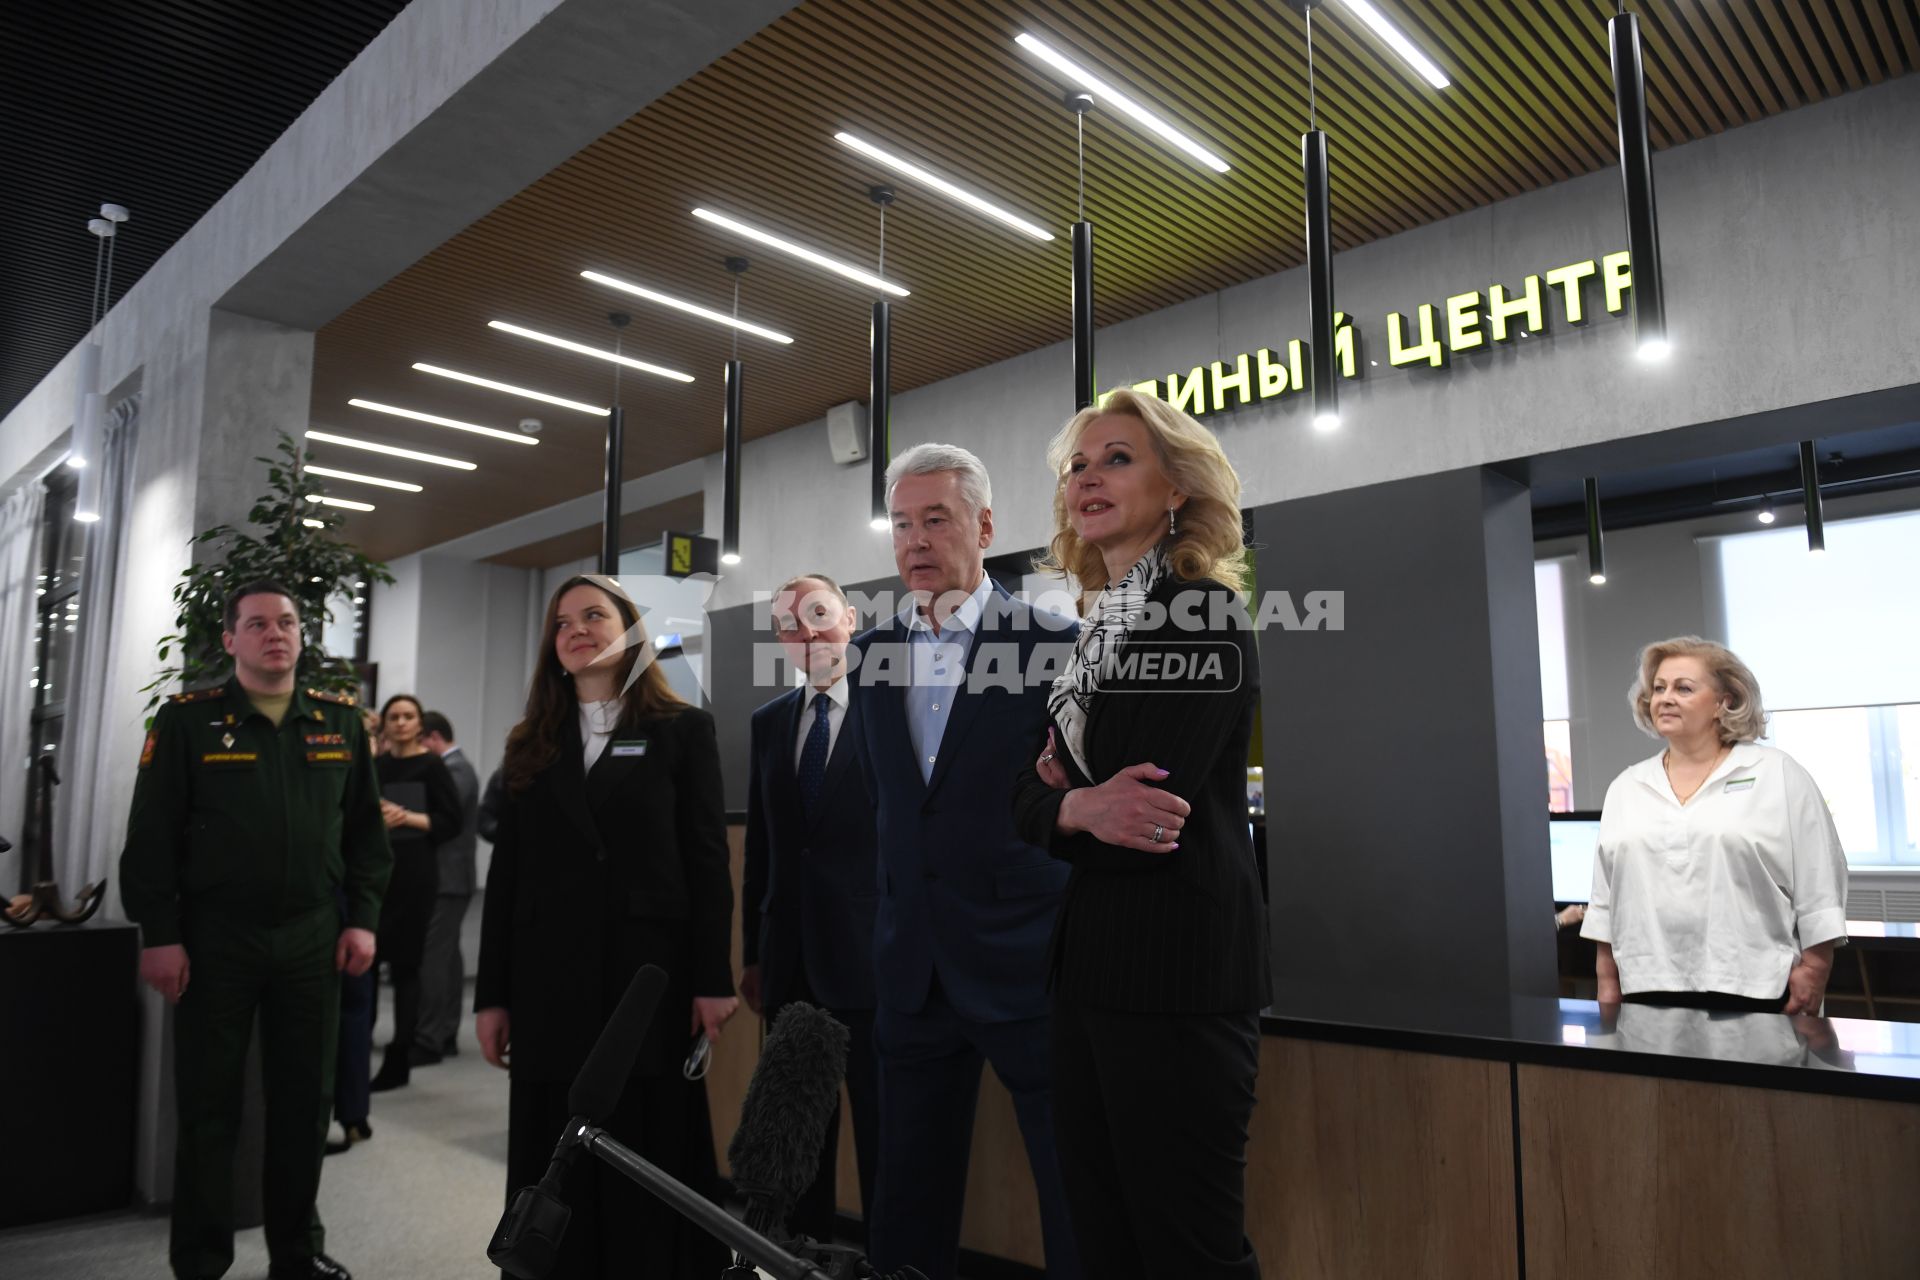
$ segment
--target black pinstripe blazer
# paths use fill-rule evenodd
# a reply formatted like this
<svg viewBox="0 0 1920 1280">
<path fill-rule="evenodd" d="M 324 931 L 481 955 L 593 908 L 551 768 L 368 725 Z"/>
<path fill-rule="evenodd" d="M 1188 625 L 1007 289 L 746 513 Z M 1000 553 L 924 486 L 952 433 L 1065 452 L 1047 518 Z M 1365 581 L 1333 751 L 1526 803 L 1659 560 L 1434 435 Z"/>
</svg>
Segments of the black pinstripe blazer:
<svg viewBox="0 0 1920 1280">
<path fill-rule="evenodd" d="M 1258 649 L 1242 603 L 1221 583 L 1164 581 L 1149 599 L 1169 608 L 1163 626 L 1134 632 L 1121 652 L 1122 678 L 1104 684 L 1089 708 L 1085 744 L 1092 780 L 1082 775 L 1063 745 L 1059 757 L 1076 787 L 1107 779 L 1128 766 L 1148 761 L 1170 772 L 1161 784 L 1193 806 L 1174 853 L 1149 853 L 1108 845 L 1085 833 L 1064 836 L 1054 829 L 1063 793 L 1040 781 L 1032 761 L 1045 746 L 1036 742 L 1016 785 L 1013 799 L 1016 827 L 1025 839 L 1073 865 L 1050 951 L 1050 989 L 1060 998 L 1097 1008 L 1149 1013 L 1219 1013 L 1258 1010 L 1271 1002 L 1268 937 L 1246 809 L 1246 766 L 1259 685 Z M 1181 626 L 1182 616 L 1215 623 L 1198 631 Z"/>
</svg>

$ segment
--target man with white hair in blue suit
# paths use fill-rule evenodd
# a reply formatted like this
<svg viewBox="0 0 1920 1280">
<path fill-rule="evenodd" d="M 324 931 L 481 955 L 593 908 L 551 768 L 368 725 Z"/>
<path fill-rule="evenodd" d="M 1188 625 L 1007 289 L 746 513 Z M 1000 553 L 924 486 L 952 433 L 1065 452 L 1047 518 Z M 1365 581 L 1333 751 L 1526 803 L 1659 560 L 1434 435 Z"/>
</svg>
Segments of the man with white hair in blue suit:
<svg viewBox="0 0 1920 1280">
<path fill-rule="evenodd" d="M 1070 868 L 1016 835 L 1009 805 L 1015 777 L 1045 734 L 1049 682 L 1023 678 L 1033 664 L 1071 651 L 1072 624 L 1033 610 L 986 575 L 983 562 L 993 535 L 990 481 L 978 457 L 954 445 L 922 444 L 893 459 L 886 478 L 895 561 L 910 598 L 898 615 L 853 641 L 862 656 L 853 678 L 861 758 L 877 812 L 880 892 L 875 942 L 877 1008 L 873 1027 L 881 1077 L 879 1177 L 869 1225 L 870 1254 L 881 1271 L 916 1266 L 933 1280 L 951 1280 L 955 1272 L 974 1113 L 983 1063 L 990 1063 L 1012 1096 L 1038 1192 L 1048 1274 L 1054 1280 L 1077 1280 L 1080 1270 L 1056 1159 L 1049 1089 L 1046 951 Z"/>
</svg>

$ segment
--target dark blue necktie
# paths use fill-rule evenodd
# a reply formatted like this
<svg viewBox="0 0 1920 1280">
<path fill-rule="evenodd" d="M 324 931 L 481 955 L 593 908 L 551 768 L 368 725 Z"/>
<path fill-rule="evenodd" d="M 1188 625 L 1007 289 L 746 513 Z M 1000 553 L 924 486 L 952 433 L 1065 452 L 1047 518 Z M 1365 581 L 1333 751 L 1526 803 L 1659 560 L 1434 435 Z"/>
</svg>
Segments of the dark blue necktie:
<svg viewBox="0 0 1920 1280">
<path fill-rule="evenodd" d="M 829 750 L 831 699 L 827 693 L 821 692 L 813 696 L 814 717 L 801 752 L 798 773 L 798 781 L 806 811 L 810 817 L 817 807 L 823 790 Z"/>
</svg>

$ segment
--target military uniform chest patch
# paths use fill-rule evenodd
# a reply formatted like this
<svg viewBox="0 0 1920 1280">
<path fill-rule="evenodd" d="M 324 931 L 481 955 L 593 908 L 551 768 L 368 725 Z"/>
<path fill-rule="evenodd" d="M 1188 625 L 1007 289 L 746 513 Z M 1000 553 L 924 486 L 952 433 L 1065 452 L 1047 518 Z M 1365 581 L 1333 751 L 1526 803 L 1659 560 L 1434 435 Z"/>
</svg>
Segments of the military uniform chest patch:
<svg viewBox="0 0 1920 1280">
<path fill-rule="evenodd" d="M 342 747 L 346 745 L 346 736 L 341 733 L 311 733 L 303 735 L 303 739 L 308 748 L 325 747 Z"/>
<path fill-rule="evenodd" d="M 200 762 L 203 767 L 214 768 L 243 768 L 257 765 L 259 758 L 259 753 L 255 751 L 241 751 L 223 750 L 202 753 Z"/>
</svg>

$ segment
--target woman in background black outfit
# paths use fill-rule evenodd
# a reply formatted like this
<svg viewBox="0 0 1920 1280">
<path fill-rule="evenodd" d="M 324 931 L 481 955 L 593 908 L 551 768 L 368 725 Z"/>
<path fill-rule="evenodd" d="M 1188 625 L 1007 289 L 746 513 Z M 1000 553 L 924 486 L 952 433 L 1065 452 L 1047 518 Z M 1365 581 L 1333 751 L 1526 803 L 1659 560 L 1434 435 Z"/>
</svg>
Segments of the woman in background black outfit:
<svg viewBox="0 0 1920 1280">
<path fill-rule="evenodd" d="M 438 845 L 458 834 L 462 816 L 457 791 L 443 761 L 421 741 L 421 705 L 412 695 L 398 694 L 386 700 L 381 712 L 383 751 L 375 760 L 383 795 L 382 806 L 394 859 L 392 876 L 382 908 L 376 957 L 387 965 L 393 986 L 394 1033 L 369 1089 L 379 1092 L 407 1085 L 410 1073 L 410 1056 L 418 1023 L 421 971 L 426 937 L 438 889 Z"/>
<path fill-rule="evenodd" d="M 1074 575 L 1084 595 L 1075 659 L 1054 683 L 1048 741 L 1015 786 L 1015 823 L 1026 840 L 1073 864 L 1052 947 L 1052 1097 L 1062 1177 L 1087 1276 L 1176 1280 L 1258 1277 L 1259 1265 L 1243 1230 L 1245 1156 L 1259 1054 L 1259 1012 L 1270 1000 L 1266 926 L 1247 818 L 1245 772 L 1258 687 L 1258 655 L 1240 596 L 1246 575 L 1237 477 L 1209 430 L 1158 400 L 1123 391 L 1072 419 L 1050 450 L 1057 477 L 1051 565 Z"/>
<path fill-rule="evenodd" d="M 730 959 L 732 900 L 720 766 L 712 717 L 675 696 L 641 635 L 636 609 L 612 578 L 572 577 L 558 589 L 547 610 L 544 643 L 523 719 L 508 736 L 504 789 L 484 903 L 476 1002 L 478 1038 L 487 1061 L 511 1071 L 507 1192 L 539 1181 L 568 1117 L 567 1090 L 636 971 L 648 963 L 664 968 L 670 979 L 620 1105 L 604 1128 L 665 1172 L 712 1197 L 719 1187 L 705 1084 L 682 1077 L 691 1033 L 715 1039 L 735 1007 Z M 588 1159 L 575 1167 L 569 1201 L 573 1212 L 554 1277 L 648 1276 L 660 1280 L 712 1280 L 728 1261 L 719 1244 L 617 1174 Z"/>
</svg>

